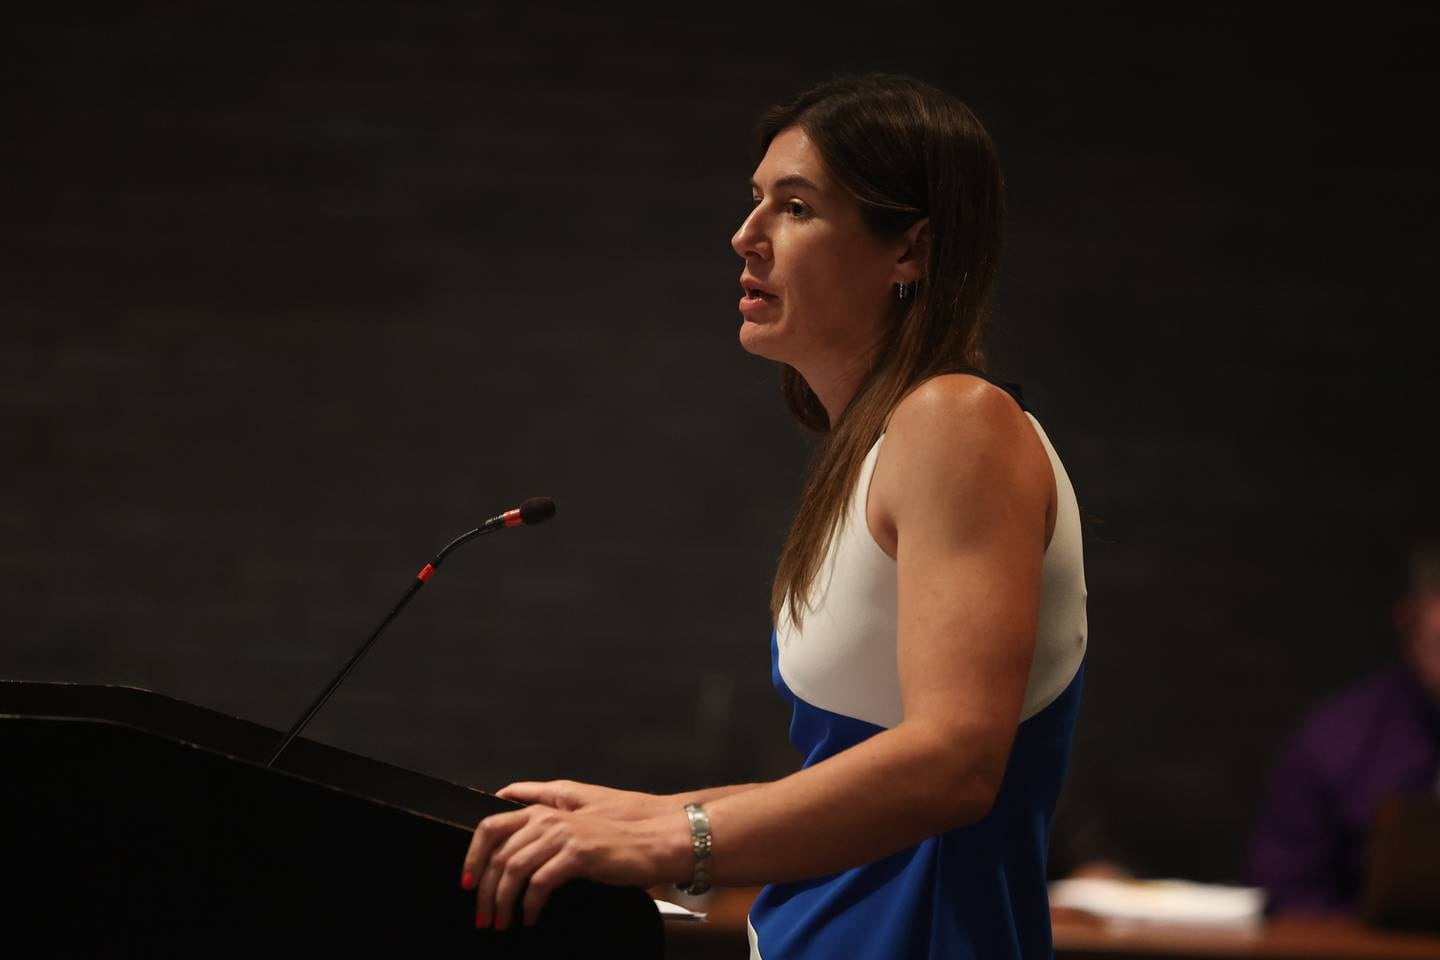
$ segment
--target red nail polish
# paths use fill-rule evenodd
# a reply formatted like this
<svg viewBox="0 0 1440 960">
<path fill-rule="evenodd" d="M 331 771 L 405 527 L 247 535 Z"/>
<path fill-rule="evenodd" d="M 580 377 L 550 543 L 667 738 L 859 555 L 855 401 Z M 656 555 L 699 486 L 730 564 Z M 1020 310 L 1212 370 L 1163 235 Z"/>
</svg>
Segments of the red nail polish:
<svg viewBox="0 0 1440 960">
<path fill-rule="evenodd" d="M 476 883 L 474 875 L 471 872 L 467 871 L 463 873 L 461 884 L 463 890 L 471 890 L 475 888 Z"/>
<path fill-rule="evenodd" d="M 488 917 L 482 913 L 478 913 L 475 918 L 475 925 L 477 929 L 485 929 L 488 925 Z"/>
<path fill-rule="evenodd" d="M 497 915 L 495 919 L 494 929 L 498 931 L 504 931 L 508 925 L 503 917 Z"/>
</svg>

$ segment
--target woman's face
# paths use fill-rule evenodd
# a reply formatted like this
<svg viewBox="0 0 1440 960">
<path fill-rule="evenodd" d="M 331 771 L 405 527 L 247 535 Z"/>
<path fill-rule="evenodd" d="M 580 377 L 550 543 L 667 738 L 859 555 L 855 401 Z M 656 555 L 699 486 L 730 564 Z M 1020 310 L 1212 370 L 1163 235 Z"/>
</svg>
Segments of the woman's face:
<svg viewBox="0 0 1440 960">
<path fill-rule="evenodd" d="M 860 361 L 881 339 L 893 310 L 897 263 L 904 249 L 904 241 L 882 241 L 864 226 L 858 202 L 831 179 L 816 148 L 802 129 L 793 126 L 775 136 L 752 179 L 753 209 L 732 238 L 732 246 L 743 259 L 740 341 L 748 352 L 792 365 L 809 378 L 808 370 Z"/>
</svg>

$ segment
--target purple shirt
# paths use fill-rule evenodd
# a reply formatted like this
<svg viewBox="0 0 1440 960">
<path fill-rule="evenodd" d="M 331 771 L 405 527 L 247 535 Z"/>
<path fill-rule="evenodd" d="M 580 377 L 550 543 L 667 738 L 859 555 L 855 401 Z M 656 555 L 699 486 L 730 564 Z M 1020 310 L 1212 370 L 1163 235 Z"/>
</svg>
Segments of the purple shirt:
<svg viewBox="0 0 1440 960">
<path fill-rule="evenodd" d="M 1392 793 L 1435 792 L 1440 755 L 1440 711 L 1405 666 L 1395 666 L 1367 678 L 1316 709 L 1282 752 L 1273 769 L 1249 852 L 1249 880 L 1267 890 L 1270 912 L 1347 912 L 1356 909 L 1368 850 L 1368 833 L 1377 804 Z"/>
</svg>

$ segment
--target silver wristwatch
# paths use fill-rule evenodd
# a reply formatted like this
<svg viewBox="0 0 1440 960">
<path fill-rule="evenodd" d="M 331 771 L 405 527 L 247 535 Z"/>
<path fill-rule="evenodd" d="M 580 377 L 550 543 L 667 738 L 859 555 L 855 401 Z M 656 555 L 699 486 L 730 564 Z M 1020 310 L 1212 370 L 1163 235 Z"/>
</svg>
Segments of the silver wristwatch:
<svg viewBox="0 0 1440 960">
<path fill-rule="evenodd" d="M 677 886 L 680 891 L 688 895 L 695 896 L 706 893 L 711 887 L 711 848 L 712 842 L 709 818 L 702 806 L 692 803 L 684 806 L 689 821 L 694 859 L 692 879 L 689 886 Z"/>
</svg>

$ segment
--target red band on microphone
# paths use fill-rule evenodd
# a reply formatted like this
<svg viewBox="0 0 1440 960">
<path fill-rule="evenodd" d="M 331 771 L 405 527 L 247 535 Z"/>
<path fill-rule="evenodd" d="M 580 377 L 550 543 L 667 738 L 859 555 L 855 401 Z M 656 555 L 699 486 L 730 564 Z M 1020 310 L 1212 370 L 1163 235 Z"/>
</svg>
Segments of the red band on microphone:
<svg viewBox="0 0 1440 960">
<path fill-rule="evenodd" d="M 427 563 L 417 575 L 417 579 L 423 583 L 428 581 L 434 572 L 434 568 L 432 564 Z"/>
<path fill-rule="evenodd" d="M 523 524 L 520 509 L 516 508 L 505 512 L 502 516 L 504 525 L 507 528 L 515 527 Z"/>
</svg>

